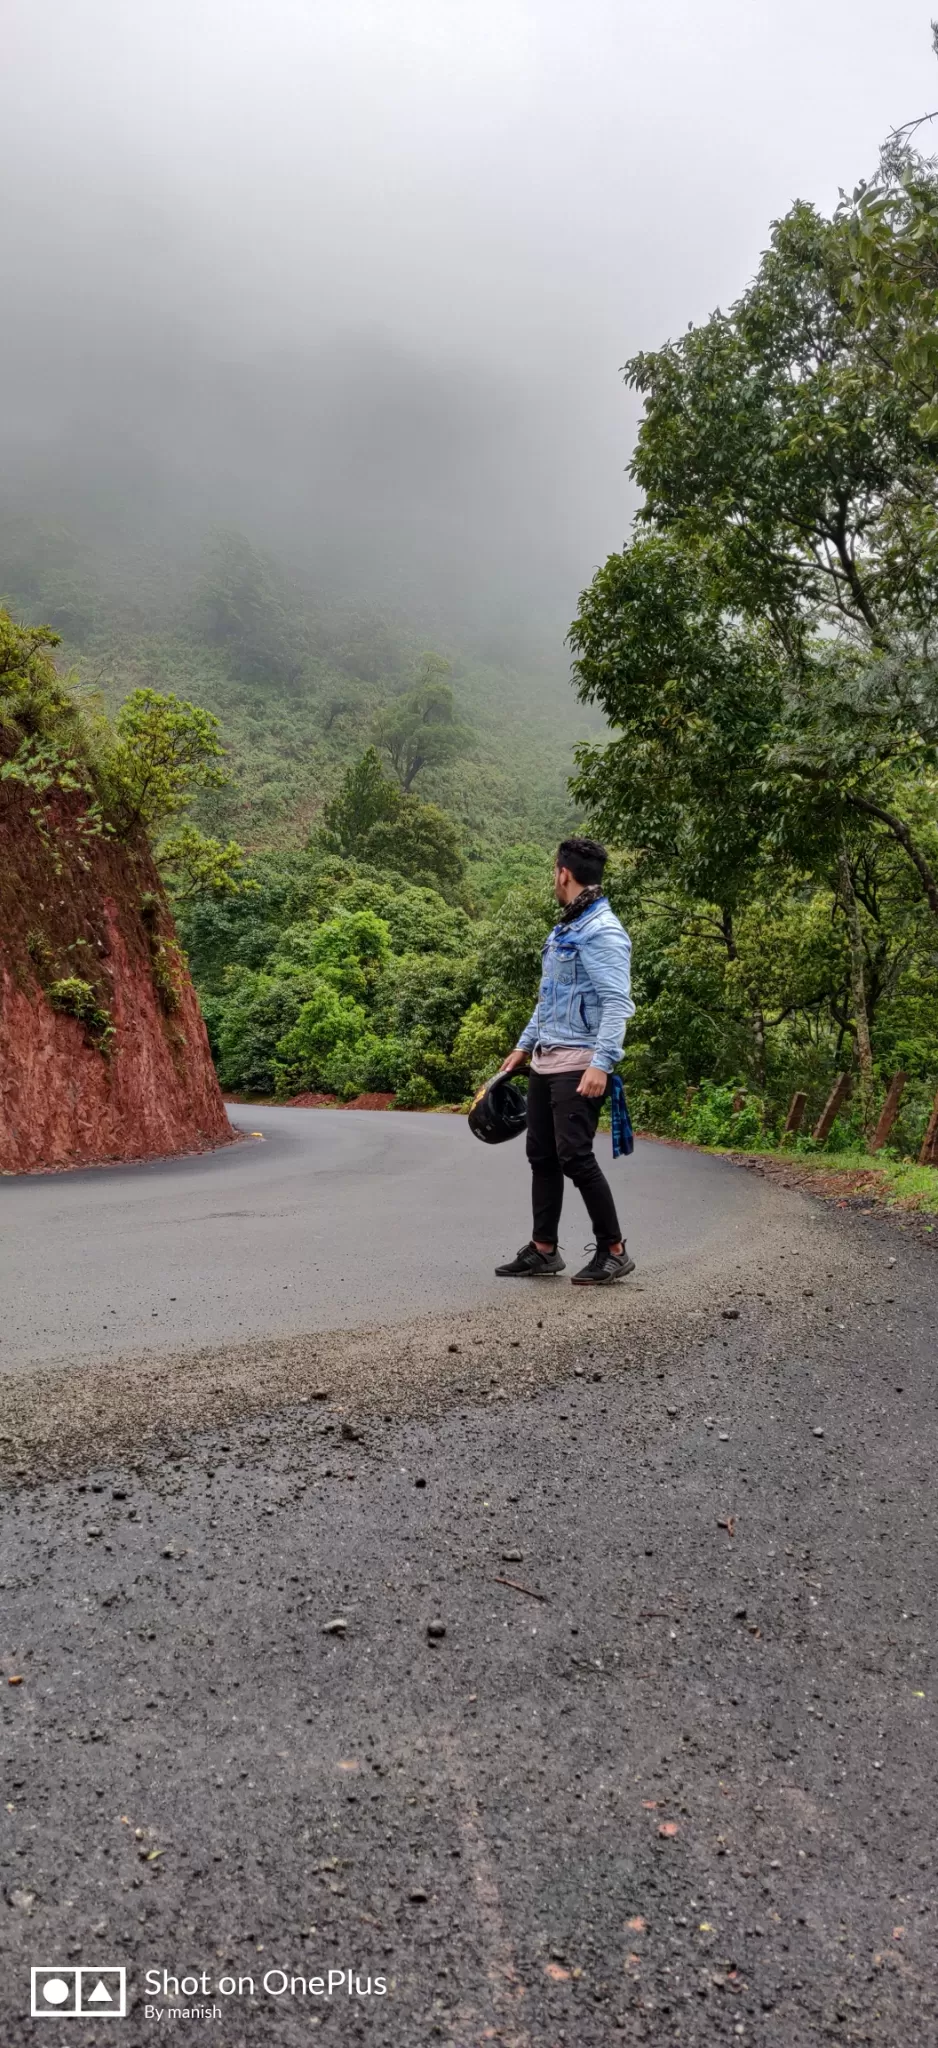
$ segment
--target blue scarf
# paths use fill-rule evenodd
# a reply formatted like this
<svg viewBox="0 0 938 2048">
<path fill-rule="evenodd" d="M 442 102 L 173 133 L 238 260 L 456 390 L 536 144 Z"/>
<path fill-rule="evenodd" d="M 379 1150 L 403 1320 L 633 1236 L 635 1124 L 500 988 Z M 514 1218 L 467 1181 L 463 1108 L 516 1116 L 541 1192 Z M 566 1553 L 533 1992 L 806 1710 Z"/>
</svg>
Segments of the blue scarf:
<svg viewBox="0 0 938 2048">
<path fill-rule="evenodd" d="M 631 1155 L 634 1149 L 634 1138 L 622 1078 L 617 1074 L 613 1074 L 610 1097 L 613 1158 Z"/>
</svg>

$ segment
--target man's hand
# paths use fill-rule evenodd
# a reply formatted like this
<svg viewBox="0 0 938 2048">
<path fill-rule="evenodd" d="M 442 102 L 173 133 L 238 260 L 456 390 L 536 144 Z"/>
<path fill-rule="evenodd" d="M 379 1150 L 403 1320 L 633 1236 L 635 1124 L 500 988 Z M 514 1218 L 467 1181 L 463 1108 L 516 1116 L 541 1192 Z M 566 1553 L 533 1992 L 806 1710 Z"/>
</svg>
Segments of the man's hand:
<svg viewBox="0 0 938 2048">
<path fill-rule="evenodd" d="M 528 1052 L 522 1049 L 515 1048 L 503 1062 L 499 1071 L 504 1074 L 509 1074 L 528 1064 L 529 1058 Z"/>
<path fill-rule="evenodd" d="M 578 1085 L 577 1092 L 581 1096 L 592 1098 L 603 1095 L 606 1089 L 609 1078 L 605 1071 L 594 1066 L 590 1065 L 585 1070 Z"/>
</svg>

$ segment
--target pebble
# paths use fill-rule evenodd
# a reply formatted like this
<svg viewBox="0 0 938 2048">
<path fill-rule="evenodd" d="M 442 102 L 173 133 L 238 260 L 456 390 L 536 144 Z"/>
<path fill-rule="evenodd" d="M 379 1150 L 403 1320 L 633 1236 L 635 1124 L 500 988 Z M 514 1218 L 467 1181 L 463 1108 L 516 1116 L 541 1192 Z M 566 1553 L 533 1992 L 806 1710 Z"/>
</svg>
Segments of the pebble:
<svg viewBox="0 0 938 2048">
<path fill-rule="evenodd" d="M 428 1900 L 428 1894 L 426 1890 L 420 1887 L 414 1887 L 408 1892 L 409 1900 L 414 1903 L 426 1903 Z"/>
<path fill-rule="evenodd" d="M 434 1640 L 442 1639 L 446 1634 L 446 1624 L 438 1619 L 427 1624 L 426 1632 L 429 1639 Z"/>
<path fill-rule="evenodd" d="M 523 1562 L 523 1553 L 517 1549 L 512 1549 L 502 1552 L 502 1561 L 513 1563 L 518 1563 Z"/>
<path fill-rule="evenodd" d="M 335 1617 L 323 1625 L 321 1632 L 333 1635 L 344 1635 L 347 1629 L 348 1624 L 346 1619 L 341 1617 Z"/>
<path fill-rule="evenodd" d="M 819 1427 L 815 1427 L 811 1433 L 817 1438 L 823 1438 L 825 1433 L 823 1428 Z"/>
<path fill-rule="evenodd" d="M 740 1311 L 736 1308 L 729 1308 L 722 1311 L 723 1319 L 732 1320 L 739 1319 Z"/>
</svg>

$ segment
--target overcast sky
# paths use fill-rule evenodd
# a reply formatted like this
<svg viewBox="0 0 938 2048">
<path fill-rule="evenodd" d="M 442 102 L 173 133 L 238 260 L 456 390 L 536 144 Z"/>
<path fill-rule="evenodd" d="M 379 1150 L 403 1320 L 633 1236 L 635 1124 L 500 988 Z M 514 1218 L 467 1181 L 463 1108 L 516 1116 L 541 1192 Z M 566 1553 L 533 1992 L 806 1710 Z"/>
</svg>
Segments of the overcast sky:
<svg viewBox="0 0 938 2048">
<path fill-rule="evenodd" d="M 410 592 L 435 582 L 459 606 L 533 606 L 564 619 L 597 561 L 623 538 L 631 506 L 625 471 L 635 416 L 618 374 L 624 359 L 732 300 L 753 272 L 771 220 L 799 196 L 828 208 L 872 166 L 885 131 L 938 101 L 927 0 L 852 0 L 848 11 L 805 0 L 281 0 L 4 0 L 7 90 L 1 134 L 5 274 L 0 419 L 16 484 L 23 455 L 73 520 L 187 533 L 220 518 L 271 538 L 325 577 Z"/>
</svg>

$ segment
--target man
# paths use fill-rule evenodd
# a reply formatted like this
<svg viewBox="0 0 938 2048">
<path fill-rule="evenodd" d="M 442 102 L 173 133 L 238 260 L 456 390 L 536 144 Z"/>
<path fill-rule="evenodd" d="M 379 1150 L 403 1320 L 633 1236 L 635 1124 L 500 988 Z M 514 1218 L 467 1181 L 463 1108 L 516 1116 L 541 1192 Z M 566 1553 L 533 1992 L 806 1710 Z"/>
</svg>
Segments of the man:
<svg viewBox="0 0 938 2048">
<path fill-rule="evenodd" d="M 611 1190 L 592 1150 L 601 1107 L 611 1086 L 611 1073 L 621 1058 L 626 1021 L 635 1013 L 630 994 L 630 940 L 603 893 L 602 877 L 607 858 L 605 847 L 590 839 L 572 836 L 559 846 L 554 873 L 554 893 L 563 911 L 545 943 L 539 997 L 533 1015 L 501 1071 L 508 1074 L 531 1062 L 527 1104 L 527 1155 L 531 1166 L 534 1225 L 531 1241 L 495 1272 L 504 1277 L 548 1277 L 566 1270 L 557 1245 L 565 1176 L 578 1188 L 589 1214 L 597 1244 L 592 1260 L 572 1277 L 575 1285 L 606 1285 L 635 1270 L 621 1233 Z"/>
</svg>

